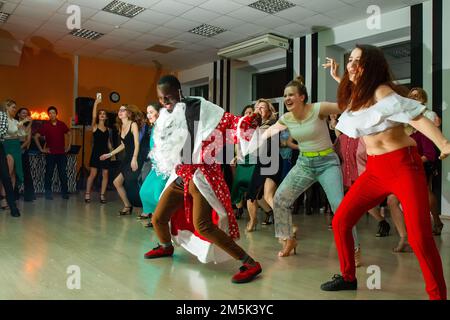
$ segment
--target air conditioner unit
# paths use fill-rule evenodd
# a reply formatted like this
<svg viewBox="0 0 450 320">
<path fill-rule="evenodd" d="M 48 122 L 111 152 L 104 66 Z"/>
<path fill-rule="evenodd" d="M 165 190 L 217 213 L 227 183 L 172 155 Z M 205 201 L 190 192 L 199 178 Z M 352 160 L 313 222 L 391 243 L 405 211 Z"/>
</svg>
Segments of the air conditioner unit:
<svg viewBox="0 0 450 320">
<path fill-rule="evenodd" d="M 279 48 L 287 50 L 289 49 L 289 40 L 272 34 L 268 34 L 252 39 L 224 48 L 220 49 L 218 52 L 218 56 L 225 58 L 232 59 L 236 59 L 248 56 L 275 48 Z"/>
</svg>

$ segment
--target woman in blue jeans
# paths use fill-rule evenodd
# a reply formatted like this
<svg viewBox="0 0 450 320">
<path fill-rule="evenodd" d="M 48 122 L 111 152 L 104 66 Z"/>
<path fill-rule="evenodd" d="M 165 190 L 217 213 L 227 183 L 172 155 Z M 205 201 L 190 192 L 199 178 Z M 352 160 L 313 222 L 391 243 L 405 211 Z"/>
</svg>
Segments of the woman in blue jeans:
<svg viewBox="0 0 450 320">
<path fill-rule="evenodd" d="M 281 257 L 289 256 L 291 252 L 296 250 L 297 244 L 296 236 L 292 222 L 291 208 L 295 200 L 312 185 L 317 181 L 322 185 L 334 213 L 343 198 L 343 184 L 339 158 L 335 152 L 328 132 L 327 119 L 330 114 L 341 113 L 336 103 L 322 102 L 311 104 L 307 103 L 309 95 L 301 77 L 288 83 L 284 91 L 284 102 L 288 111 L 273 125 L 264 132 L 258 143 L 288 128 L 290 134 L 299 144 L 300 154 L 297 161 L 276 191 L 274 202 L 275 235 L 284 242 L 284 248 L 277 254 Z M 359 248 L 356 235 L 356 229 L 354 229 L 355 247 Z M 251 141 L 250 146 L 250 152 L 257 146 Z M 359 249 L 355 253 L 355 258 L 359 261 Z"/>
</svg>

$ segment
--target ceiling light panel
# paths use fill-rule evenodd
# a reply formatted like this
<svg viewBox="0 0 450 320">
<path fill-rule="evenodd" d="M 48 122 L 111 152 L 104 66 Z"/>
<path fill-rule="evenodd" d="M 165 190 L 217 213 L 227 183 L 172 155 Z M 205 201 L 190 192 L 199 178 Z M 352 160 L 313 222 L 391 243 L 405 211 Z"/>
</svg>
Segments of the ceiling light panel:
<svg viewBox="0 0 450 320">
<path fill-rule="evenodd" d="M 189 32 L 206 37 L 211 37 L 226 31 L 226 29 L 206 24 L 203 24 L 193 29 L 189 30 Z"/>
<path fill-rule="evenodd" d="M 102 9 L 104 11 L 122 16 L 130 18 L 132 18 L 140 13 L 145 10 L 145 8 L 132 4 L 116 0 L 114 0 Z"/>
<path fill-rule="evenodd" d="M 105 34 L 94 31 L 93 31 L 86 29 L 75 29 L 71 31 L 70 34 L 74 36 L 79 37 L 90 40 L 96 40 L 103 36 Z"/>
<path fill-rule="evenodd" d="M 284 0 L 262 0 L 255 2 L 248 5 L 249 7 L 265 12 L 269 14 L 274 14 L 289 8 L 295 7 L 295 4 L 292 3 Z"/>
<path fill-rule="evenodd" d="M 0 12 L 0 23 L 5 23 L 9 17 L 11 15 L 8 13 Z"/>
</svg>

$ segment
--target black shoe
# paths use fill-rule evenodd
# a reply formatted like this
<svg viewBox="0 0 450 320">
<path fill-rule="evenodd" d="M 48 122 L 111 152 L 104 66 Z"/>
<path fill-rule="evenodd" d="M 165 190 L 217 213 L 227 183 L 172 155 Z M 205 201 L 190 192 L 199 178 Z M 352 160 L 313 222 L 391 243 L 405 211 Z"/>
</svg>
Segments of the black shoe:
<svg viewBox="0 0 450 320">
<path fill-rule="evenodd" d="M 21 215 L 19 210 L 16 206 L 15 208 L 12 208 L 10 213 L 12 217 L 20 217 Z"/>
<path fill-rule="evenodd" d="M 270 225 L 274 223 L 273 216 L 273 212 L 272 210 L 269 212 L 265 212 L 266 216 L 264 221 L 260 224 L 265 225 Z"/>
<path fill-rule="evenodd" d="M 332 291 L 351 290 L 357 290 L 357 279 L 351 282 L 347 281 L 345 281 L 343 277 L 340 275 L 337 275 L 337 274 L 333 276 L 332 280 L 325 283 L 321 285 L 321 290 L 326 291 Z"/>
<path fill-rule="evenodd" d="M 133 210 L 133 209 L 132 205 L 131 207 L 124 207 L 124 210 L 119 211 L 119 216 L 122 216 L 131 215 Z"/>
<path fill-rule="evenodd" d="M 69 194 L 67 193 L 63 193 L 62 196 L 62 198 L 67 200 L 68 198 L 69 200 Z"/>
<path fill-rule="evenodd" d="M 389 236 L 390 228 L 390 224 L 385 220 L 383 220 L 379 222 L 378 226 L 379 228 L 377 234 L 376 232 L 376 237 L 384 237 Z"/>
<path fill-rule="evenodd" d="M 236 208 L 235 212 L 235 216 L 238 221 L 241 217 L 242 217 L 244 209 L 242 208 Z"/>
<path fill-rule="evenodd" d="M 153 225 L 151 221 L 149 222 L 145 225 L 145 228 L 153 228 Z"/>
</svg>

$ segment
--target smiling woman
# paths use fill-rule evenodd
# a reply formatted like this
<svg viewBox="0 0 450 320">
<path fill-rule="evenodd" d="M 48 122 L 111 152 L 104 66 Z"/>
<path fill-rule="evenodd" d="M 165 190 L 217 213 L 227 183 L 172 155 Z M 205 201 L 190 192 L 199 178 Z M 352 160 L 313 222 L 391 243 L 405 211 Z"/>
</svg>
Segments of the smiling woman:
<svg viewBox="0 0 450 320">
<path fill-rule="evenodd" d="M 320 287 L 326 291 L 357 290 L 357 282 L 354 262 L 351 258 L 352 241 L 350 230 L 367 210 L 382 202 L 390 194 L 395 194 L 400 201 L 404 210 L 410 244 L 419 261 L 426 284 L 426 289 L 430 299 L 446 299 L 447 292 L 440 255 L 432 236 L 426 177 L 424 173 L 423 164 L 418 152 L 416 142 L 405 133 L 404 124 L 408 124 L 420 131 L 437 145 L 441 151 L 441 159 L 450 155 L 450 143 L 433 123 L 422 115 L 427 108 L 416 101 L 403 97 L 395 92 L 400 90 L 393 82 L 389 66 L 380 48 L 368 45 L 358 45 L 352 51 L 346 71 L 339 87 L 338 98 L 339 105 L 344 112 L 340 118 L 336 129 L 353 138 L 363 137 L 368 155 L 366 170 L 354 183 L 340 205 L 333 220 L 333 229 L 340 262 L 342 275 L 334 276 L 332 280 L 325 283 Z"/>
<path fill-rule="evenodd" d="M 273 125 L 262 134 L 262 141 L 284 130 L 289 130 L 289 134 L 299 143 L 300 155 L 295 165 L 284 179 L 276 191 L 273 204 L 274 208 L 275 232 L 276 237 L 283 241 L 284 245 L 278 255 L 282 257 L 289 256 L 297 247 L 296 233 L 292 224 L 291 208 L 295 200 L 315 182 L 319 182 L 324 189 L 334 213 L 343 197 L 342 177 L 339 158 L 333 149 L 326 120 L 330 114 L 341 113 L 336 103 L 320 102 L 313 104 L 308 104 L 308 94 L 302 77 L 300 77 L 286 84 L 284 91 L 284 101 L 288 111 Z M 359 245 L 355 229 L 353 229 L 355 241 L 355 256 L 359 259 Z M 251 148 L 248 153 L 252 152 Z"/>
</svg>

